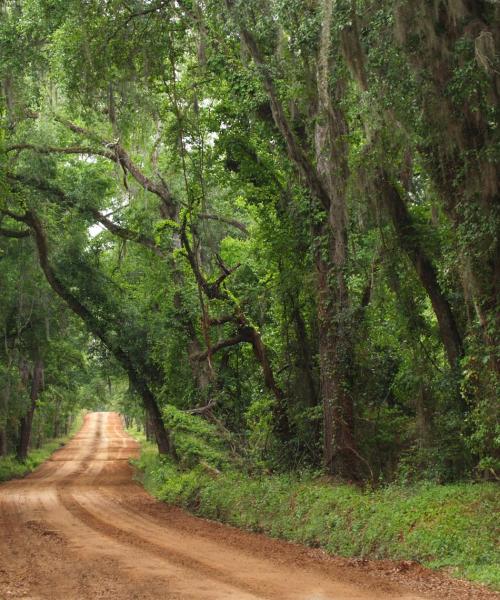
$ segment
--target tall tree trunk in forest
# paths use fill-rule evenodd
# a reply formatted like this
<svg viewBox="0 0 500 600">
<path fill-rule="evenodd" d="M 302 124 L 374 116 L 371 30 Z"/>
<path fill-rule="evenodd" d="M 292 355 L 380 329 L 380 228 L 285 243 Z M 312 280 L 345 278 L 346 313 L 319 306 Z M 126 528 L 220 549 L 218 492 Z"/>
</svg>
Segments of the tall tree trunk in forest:
<svg viewBox="0 0 500 600">
<path fill-rule="evenodd" d="M 18 444 L 16 450 L 16 455 L 18 460 L 23 461 L 27 459 L 31 438 L 33 418 L 37 402 L 42 385 L 43 379 L 43 362 L 38 358 L 34 363 L 30 389 L 30 404 L 27 412 L 20 420 Z M 28 379 L 29 375 L 23 378 Z"/>
<path fill-rule="evenodd" d="M 349 326 L 349 299 L 346 277 L 347 253 L 347 231 L 345 198 L 347 179 L 347 150 L 345 144 L 346 122 L 341 110 L 332 108 L 329 84 L 330 72 L 332 0 L 322 0 L 320 4 L 323 15 L 317 70 L 318 118 L 315 135 L 315 148 L 317 160 L 317 169 L 312 165 L 307 154 L 297 139 L 279 99 L 277 89 L 253 34 L 239 22 L 235 9 L 234 0 L 226 0 L 226 4 L 231 11 L 240 29 L 241 38 L 259 70 L 265 90 L 269 98 L 273 119 L 285 142 L 288 154 L 312 196 L 328 213 L 320 233 L 327 242 L 327 260 L 322 255 L 322 249 L 318 249 L 316 255 L 316 268 L 317 272 L 320 368 L 320 390 L 323 406 L 324 434 L 324 465 L 327 472 L 346 479 L 358 479 L 359 454 L 356 448 L 354 432 L 354 412 L 349 379 L 349 366 L 352 360 L 352 332 Z"/>
<path fill-rule="evenodd" d="M 321 259 L 321 249 L 317 249 L 316 254 L 318 326 L 319 332 L 320 394 L 323 407 L 323 462 L 328 473 L 347 479 L 357 479 L 358 475 L 356 446 L 354 435 L 354 413 L 348 373 L 350 364 L 351 342 L 345 336 L 346 332 L 341 322 L 344 315 L 339 314 L 332 298 L 332 287 L 329 280 L 333 271 L 328 262 Z M 329 235 L 327 230 L 326 234 L 323 227 L 323 235 Z"/>
<path fill-rule="evenodd" d="M 318 281 L 318 310 L 320 378 L 324 417 L 324 462 L 328 472 L 346 478 L 356 479 L 359 475 L 354 429 L 354 411 L 350 380 L 350 368 L 352 364 L 352 329 L 346 273 L 348 257 L 346 201 L 348 172 L 346 143 L 347 125 L 345 117 L 340 108 L 332 106 L 332 94 L 329 83 L 332 68 L 331 59 L 331 25 L 333 6 L 332 0 L 322 0 L 322 25 L 317 66 L 317 88 L 318 112 L 316 120 L 315 145 L 318 175 L 329 197 L 328 223 L 323 224 L 320 233 L 326 241 L 326 248 L 317 248 L 316 253 L 316 265 Z M 339 80 L 333 93 L 336 101 L 343 96 L 343 82 Z"/>
</svg>

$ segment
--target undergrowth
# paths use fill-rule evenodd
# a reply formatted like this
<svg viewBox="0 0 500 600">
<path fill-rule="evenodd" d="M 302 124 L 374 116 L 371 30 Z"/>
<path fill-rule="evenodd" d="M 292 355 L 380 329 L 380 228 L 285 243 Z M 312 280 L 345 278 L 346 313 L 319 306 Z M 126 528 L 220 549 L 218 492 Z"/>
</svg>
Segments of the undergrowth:
<svg viewBox="0 0 500 600">
<path fill-rule="evenodd" d="M 264 532 L 272 536 L 323 548 L 331 553 L 343 556 L 417 561 L 430 568 L 444 568 L 452 575 L 487 584 L 496 589 L 500 589 L 499 521 L 500 497 L 497 486 L 493 483 L 440 485 L 424 483 L 408 487 L 391 486 L 375 490 L 363 491 L 353 486 L 334 484 L 307 473 L 296 475 L 280 474 L 251 476 L 234 463 L 223 440 L 218 439 L 213 426 L 195 417 L 183 415 L 178 422 L 168 417 L 178 461 L 159 456 L 154 446 L 143 439 L 141 458 L 133 463 L 140 469 L 144 486 L 155 496 L 163 501 L 184 507 L 198 515 L 250 530 Z"/>
<path fill-rule="evenodd" d="M 46 442 L 39 448 L 30 450 L 26 461 L 18 461 L 14 455 L 9 455 L 4 457 L 0 457 L 0 482 L 15 478 L 19 478 L 24 476 L 33 470 L 50 457 L 50 455 L 66 443 L 80 427 L 82 423 L 83 416 L 79 415 L 73 423 L 68 435 L 53 439 Z"/>
</svg>

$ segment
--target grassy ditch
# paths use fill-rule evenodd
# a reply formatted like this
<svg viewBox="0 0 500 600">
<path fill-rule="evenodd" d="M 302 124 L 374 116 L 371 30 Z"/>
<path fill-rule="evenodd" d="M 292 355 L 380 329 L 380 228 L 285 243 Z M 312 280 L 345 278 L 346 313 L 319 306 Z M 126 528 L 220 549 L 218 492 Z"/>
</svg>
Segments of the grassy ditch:
<svg viewBox="0 0 500 600">
<path fill-rule="evenodd" d="M 487 584 L 495 589 L 500 589 L 499 517 L 500 511 L 499 487 L 491 483 L 440 485 L 426 483 L 410 487 L 392 486 L 377 490 L 363 491 L 352 486 L 328 483 L 310 474 L 250 476 L 231 462 L 222 447 L 208 424 L 195 422 L 195 432 L 186 418 L 181 418 L 181 424 L 171 423 L 178 461 L 158 457 L 155 447 L 136 434 L 142 445 L 141 458 L 134 463 L 141 473 L 141 478 L 146 489 L 160 500 L 184 507 L 195 514 L 246 529 L 263 532 L 271 536 L 323 548 L 331 553 L 348 557 L 382 558 L 417 561 L 430 568 L 444 568 L 452 575 Z"/>
<path fill-rule="evenodd" d="M 27 460 L 24 462 L 17 460 L 14 455 L 9 455 L 4 457 L 0 457 L 0 482 L 15 478 L 19 478 L 24 476 L 32 471 L 51 456 L 51 454 L 57 450 L 67 442 L 78 430 L 81 427 L 83 419 L 83 413 L 75 419 L 68 435 L 53 439 L 46 442 L 39 448 L 30 450 Z"/>
</svg>

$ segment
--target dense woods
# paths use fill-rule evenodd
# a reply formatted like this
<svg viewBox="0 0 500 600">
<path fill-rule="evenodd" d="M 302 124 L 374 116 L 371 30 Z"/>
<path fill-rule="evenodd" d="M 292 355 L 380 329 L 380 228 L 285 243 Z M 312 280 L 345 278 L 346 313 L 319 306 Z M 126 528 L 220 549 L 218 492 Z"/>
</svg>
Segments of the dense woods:
<svg viewBox="0 0 500 600">
<path fill-rule="evenodd" d="M 162 454 L 178 455 L 170 424 L 187 412 L 213 424 L 252 468 L 272 472 L 312 469 L 345 481 L 379 483 L 420 480 L 499 479 L 498 417 L 500 249 L 499 182 L 500 4 L 485 0 L 106 0 L 3 0 L 0 4 L 0 328 L 0 453 L 26 458 L 29 447 L 61 434 L 81 407 L 112 406 L 146 427 Z"/>
</svg>

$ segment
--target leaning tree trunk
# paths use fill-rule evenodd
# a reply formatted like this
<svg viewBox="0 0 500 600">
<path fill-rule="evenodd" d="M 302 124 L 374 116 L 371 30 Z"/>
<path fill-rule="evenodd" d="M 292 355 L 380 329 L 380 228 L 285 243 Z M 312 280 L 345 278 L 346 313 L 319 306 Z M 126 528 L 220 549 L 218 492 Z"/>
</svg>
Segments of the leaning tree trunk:
<svg viewBox="0 0 500 600">
<path fill-rule="evenodd" d="M 20 419 L 18 446 L 17 444 L 16 455 L 18 460 L 23 461 L 27 459 L 31 438 L 33 418 L 39 394 L 42 386 L 43 376 L 43 362 L 39 359 L 37 359 L 34 364 L 30 392 L 30 404 L 27 413 Z"/>
<path fill-rule="evenodd" d="M 446 352 L 449 363 L 452 369 L 456 369 L 459 361 L 463 354 L 463 347 L 460 333 L 450 305 L 440 286 L 435 268 L 423 247 L 406 205 L 397 188 L 390 182 L 386 173 L 382 173 L 377 182 L 379 187 L 382 200 L 391 219 L 401 247 L 406 252 L 416 271 L 421 283 L 428 295 L 437 319 L 440 336 Z"/>
<path fill-rule="evenodd" d="M 463 347 L 461 335 L 450 304 L 440 286 L 435 268 L 425 250 L 404 200 L 396 186 L 391 182 L 389 174 L 384 167 L 379 167 L 376 181 L 377 190 L 385 209 L 393 224 L 400 247 L 408 256 L 431 302 L 438 324 L 440 336 L 451 368 L 456 370 L 459 360 L 463 355 Z M 366 92 L 370 89 L 366 72 L 366 58 L 363 51 L 360 39 L 360 32 L 355 10 L 352 14 L 352 25 L 342 31 L 342 52 L 353 76 L 362 91 Z M 365 129 L 371 133 L 372 127 L 371 121 L 365 120 Z M 394 117 L 390 112 L 386 111 L 387 119 L 390 124 Z"/>
<path fill-rule="evenodd" d="M 500 296 L 500 248 L 498 207 L 500 203 L 500 162 L 494 159 L 497 143 L 500 100 L 500 72 L 498 68 L 498 56 L 500 51 L 499 4 L 482 0 L 460 0 L 439 3 L 439 8 L 424 0 L 416 0 L 412 2 L 399 3 L 395 13 L 395 35 L 407 55 L 409 64 L 418 83 L 423 82 L 420 100 L 423 119 L 428 131 L 432 132 L 421 146 L 421 151 L 432 179 L 442 201 L 443 208 L 453 224 L 462 245 L 460 265 L 466 296 L 472 297 L 484 343 L 491 348 L 490 363 L 492 370 L 500 372 L 500 362 L 495 356 L 500 328 L 500 314 L 498 307 Z M 452 86 L 456 87 L 457 67 L 466 60 L 473 65 L 480 83 L 476 83 L 474 96 L 452 92 Z M 458 48 L 467 49 L 468 54 L 460 55 Z M 419 35 L 415 36 L 416 23 Z"/>
<path fill-rule="evenodd" d="M 41 222 L 35 212 L 29 211 L 17 219 L 27 224 L 33 232 L 36 243 L 40 265 L 47 281 L 56 294 L 61 297 L 72 311 L 82 319 L 90 331 L 104 343 L 127 373 L 133 386 L 142 399 L 144 407 L 148 413 L 160 454 L 168 454 L 170 450 L 170 439 L 162 418 L 161 412 L 155 397 L 141 371 L 140 367 L 133 362 L 127 353 L 110 338 L 106 330 L 105 323 L 100 322 L 78 299 L 65 285 L 54 272 L 49 262 L 47 238 Z"/>
</svg>

